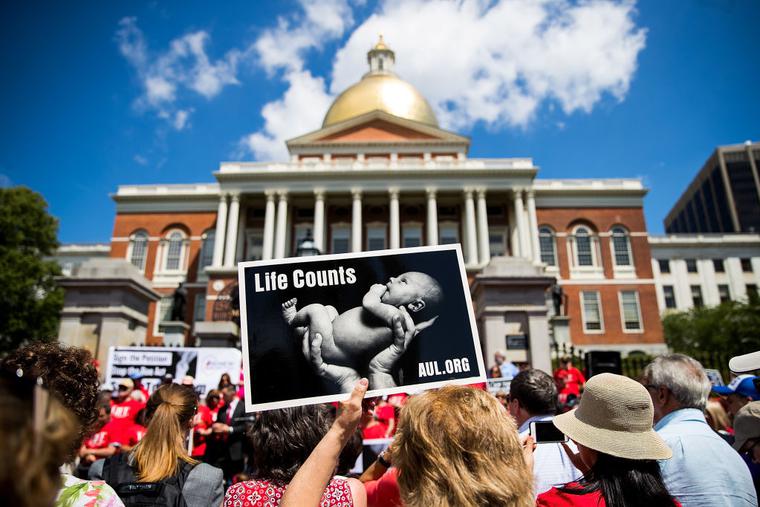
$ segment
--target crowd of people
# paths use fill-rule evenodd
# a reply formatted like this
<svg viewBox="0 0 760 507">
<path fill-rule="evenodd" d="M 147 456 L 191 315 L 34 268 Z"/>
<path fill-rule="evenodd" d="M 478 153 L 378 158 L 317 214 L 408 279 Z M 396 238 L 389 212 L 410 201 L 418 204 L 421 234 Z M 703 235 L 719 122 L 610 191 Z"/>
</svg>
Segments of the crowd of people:
<svg viewBox="0 0 760 507">
<path fill-rule="evenodd" d="M 740 374 L 727 386 L 713 387 L 699 362 L 678 353 L 656 357 L 637 380 L 605 372 L 587 379 L 566 360 L 554 374 L 506 365 L 504 355 L 496 358 L 500 376 L 512 375 L 509 392 L 495 397 L 480 386 L 450 386 L 411 396 L 395 395 L 382 399 L 364 400 L 369 382 L 360 379 L 346 403 L 304 406 L 246 414 L 240 391 L 226 374 L 215 388 L 199 396 L 189 375 L 177 382 L 169 378 L 150 394 L 138 377 L 119 379 L 116 390 L 102 389 L 92 357 L 85 350 L 53 344 L 32 344 L 4 357 L 0 371 L 0 425 L 6 438 L 0 439 L 0 500 L 3 505 L 37 506 L 160 505 L 213 506 L 445 506 L 450 505 L 565 506 L 756 506 L 760 471 L 760 377 Z M 569 438 L 565 441 L 537 443 L 531 429 L 538 423 L 551 424 Z M 574 411 L 559 410 L 569 399 L 578 404 Z"/>
</svg>

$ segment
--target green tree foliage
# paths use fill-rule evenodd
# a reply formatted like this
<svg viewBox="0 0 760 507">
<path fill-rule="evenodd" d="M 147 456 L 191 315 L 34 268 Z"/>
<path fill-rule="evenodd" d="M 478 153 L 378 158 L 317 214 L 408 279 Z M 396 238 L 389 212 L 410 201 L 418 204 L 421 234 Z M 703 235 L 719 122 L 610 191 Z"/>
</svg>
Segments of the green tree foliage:
<svg viewBox="0 0 760 507">
<path fill-rule="evenodd" d="M 662 319 L 666 343 L 675 351 L 693 355 L 705 352 L 725 353 L 731 356 L 760 350 L 760 299 L 754 295 L 747 301 L 729 301 L 715 307 L 694 308 L 686 312 L 669 313 Z"/>
<path fill-rule="evenodd" d="M 54 277 L 61 272 L 56 262 L 44 260 L 45 256 L 52 255 L 58 245 L 56 238 L 58 223 L 47 211 L 47 204 L 41 195 L 25 187 L 0 188 L 0 355 L 30 341 L 51 341 L 57 336 L 59 317 L 63 304 L 63 290 L 56 285 Z"/>
</svg>

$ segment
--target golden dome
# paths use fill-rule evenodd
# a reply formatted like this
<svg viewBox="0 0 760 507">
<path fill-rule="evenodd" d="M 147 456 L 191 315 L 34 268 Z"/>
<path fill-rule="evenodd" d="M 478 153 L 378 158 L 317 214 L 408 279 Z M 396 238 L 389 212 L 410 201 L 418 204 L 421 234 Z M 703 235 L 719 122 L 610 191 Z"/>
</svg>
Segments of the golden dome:
<svg viewBox="0 0 760 507">
<path fill-rule="evenodd" d="M 434 113 L 428 102 L 414 86 L 402 80 L 391 71 L 395 57 L 380 35 L 380 40 L 368 54 L 370 70 L 361 80 L 344 91 L 338 96 L 329 109 L 323 121 L 323 128 L 375 110 L 380 110 L 396 116 L 420 122 L 438 128 L 438 123 Z"/>
</svg>

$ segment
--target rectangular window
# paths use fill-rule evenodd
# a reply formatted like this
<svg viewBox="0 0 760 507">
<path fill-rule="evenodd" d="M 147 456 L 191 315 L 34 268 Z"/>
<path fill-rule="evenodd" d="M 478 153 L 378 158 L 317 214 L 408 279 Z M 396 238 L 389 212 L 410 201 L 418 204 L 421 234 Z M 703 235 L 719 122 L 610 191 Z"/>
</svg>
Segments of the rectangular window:
<svg viewBox="0 0 760 507">
<path fill-rule="evenodd" d="M 750 297 L 754 298 L 758 297 L 758 288 L 756 284 L 747 284 L 746 287 L 746 292 L 748 297 Z"/>
<path fill-rule="evenodd" d="M 493 228 L 489 230 L 489 249 L 491 257 L 500 256 L 504 256 L 506 253 L 506 235 L 504 230 L 500 228 L 498 229 L 493 229 Z"/>
<path fill-rule="evenodd" d="M 576 256 L 577 266 L 593 266 L 592 240 L 588 233 L 580 233 L 580 231 L 575 235 Z"/>
<path fill-rule="evenodd" d="M 193 318 L 195 322 L 201 321 L 205 321 L 206 299 L 206 293 L 204 292 L 196 294 L 194 302 Z"/>
<path fill-rule="evenodd" d="M 333 226 L 332 231 L 331 253 L 345 253 L 349 252 L 350 229 L 346 226 Z"/>
<path fill-rule="evenodd" d="M 693 307 L 700 308 L 704 306 L 704 302 L 702 296 L 701 285 L 691 285 L 690 288 L 692 297 Z"/>
<path fill-rule="evenodd" d="M 422 242 L 422 229 L 420 225 L 403 225 L 403 238 L 402 247 L 407 248 L 413 247 L 417 247 L 421 246 Z"/>
<path fill-rule="evenodd" d="M 459 237 L 459 231 L 457 223 L 444 223 L 439 226 L 439 244 L 443 245 L 450 244 L 456 244 L 460 242 Z"/>
<path fill-rule="evenodd" d="M 601 305 L 598 291 L 581 291 L 582 310 L 584 330 L 593 332 L 602 330 L 602 326 Z"/>
<path fill-rule="evenodd" d="M 182 248 L 182 239 L 173 239 L 168 242 L 167 252 L 166 269 L 169 270 L 179 270 Z"/>
<path fill-rule="evenodd" d="M 730 295 L 729 286 L 726 284 L 719 284 L 718 289 L 720 301 L 722 303 L 726 302 L 730 300 Z"/>
<path fill-rule="evenodd" d="M 544 263 L 550 266 L 556 266 L 555 244 L 553 232 L 549 228 L 543 227 L 539 231 L 539 241 L 541 260 Z"/>
<path fill-rule="evenodd" d="M 615 263 L 616 266 L 631 266 L 630 244 L 628 235 L 623 233 L 613 232 L 612 239 Z"/>
<path fill-rule="evenodd" d="M 740 260 L 743 273 L 744 272 L 750 273 L 754 270 L 752 270 L 751 259 L 749 258 L 741 258 Z"/>
<path fill-rule="evenodd" d="M 696 273 L 698 272 L 696 259 L 685 259 L 687 270 L 687 272 L 692 273 Z"/>
<path fill-rule="evenodd" d="M 642 331 L 638 291 L 620 291 L 620 302 L 622 310 L 622 318 L 625 331 Z"/>
<path fill-rule="evenodd" d="M 263 230 L 256 230 L 247 232 L 247 241 L 246 260 L 261 260 L 263 256 Z"/>
<path fill-rule="evenodd" d="M 385 224 L 379 225 L 367 226 L 367 246 L 366 244 L 367 251 L 381 250 L 386 249 L 386 228 Z"/>
<path fill-rule="evenodd" d="M 666 308 L 671 309 L 676 308 L 676 304 L 674 288 L 672 285 L 663 285 L 663 291 L 665 306 Z"/>
<path fill-rule="evenodd" d="M 717 273 L 721 273 L 725 272 L 725 268 L 723 259 L 719 258 L 714 258 L 713 261 L 714 271 Z"/>
<path fill-rule="evenodd" d="M 658 263 L 659 267 L 661 273 L 670 273 L 670 267 L 669 260 L 667 259 L 658 259 Z"/>
</svg>

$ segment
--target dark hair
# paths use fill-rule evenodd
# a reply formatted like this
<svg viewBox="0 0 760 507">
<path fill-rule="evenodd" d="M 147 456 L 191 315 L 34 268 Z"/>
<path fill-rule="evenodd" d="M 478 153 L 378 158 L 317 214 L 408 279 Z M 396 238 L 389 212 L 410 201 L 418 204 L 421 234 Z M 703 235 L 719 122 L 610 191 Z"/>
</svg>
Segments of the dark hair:
<svg viewBox="0 0 760 507">
<path fill-rule="evenodd" d="M 591 469 L 579 481 L 581 487 L 563 487 L 562 491 L 572 494 L 585 494 L 590 492 L 599 491 L 603 497 L 607 507 L 671 507 L 675 505 L 674 499 L 667 490 L 661 475 L 659 463 L 655 460 L 635 460 L 617 457 L 602 453 L 598 453 L 597 460 Z"/>
<path fill-rule="evenodd" d="M 249 434 L 253 450 L 254 476 L 258 479 L 269 480 L 283 485 L 289 483 L 297 471 L 329 429 L 333 419 L 329 405 L 312 405 L 308 406 L 294 407 L 261 412 L 254 422 Z"/>
<path fill-rule="evenodd" d="M 542 415 L 555 414 L 557 411 L 557 399 L 558 395 L 556 385 L 553 378 L 545 372 L 535 369 L 528 369 L 517 374 L 512 380 L 510 386 L 510 397 L 518 400 L 521 406 L 531 415 Z"/>
<path fill-rule="evenodd" d="M 355 464 L 358 458 L 362 454 L 363 448 L 363 436 L 361 428 L 357 428 L 344 447 L 339 456 L 336 474 L 339 475 L 347 476 Z"/>
<path fill-rule="evenodd" d="M 42 378 L 46 388 L 60 400 L 65 407 L 75 414 L 81 426 L 78 437 L 72 446 L 68 459 L 73 457 L 81 443 L 90 432 L 98 417 L 97 403 L 99 398 L 99 385 L 98 375 L 91 353 L 84 348 L 68 347 L 55 343 L 35 342 L 10 353 L 3 361 L 4 366 L 13 370 L 20 368 L 33 376 Z"/>
</svg>

